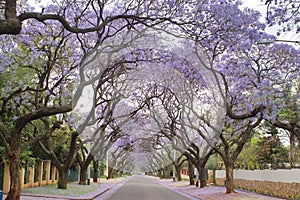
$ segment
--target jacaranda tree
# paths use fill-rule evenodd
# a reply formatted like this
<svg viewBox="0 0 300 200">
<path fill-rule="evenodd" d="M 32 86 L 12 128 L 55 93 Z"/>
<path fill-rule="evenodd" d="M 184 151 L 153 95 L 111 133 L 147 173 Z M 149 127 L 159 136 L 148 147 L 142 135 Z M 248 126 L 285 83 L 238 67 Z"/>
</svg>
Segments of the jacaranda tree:
<svg viewBox="0 0 300 200">
<path fill-rule="evenodd" d="M 200 106 L 194 107 L 193 100 L 184 105 L 184 99 L 180 99 L 185 117 L 183 128 L 191 129 L 205 139 L 209 133 L 202 130 L 208 128 L 222 137 L 218 146 L 211 145 L 223 158 L 227 172 L 226 183 L 227 193 L 233 192 L 233 169 L 234 163 L 253 130 L 264 119 L 278 123 L 277 116 L 289 107 L 283 97 L 290 84 L 299 81 L 299 68 L 298 51 L 292 47 L 284 45 L 259 45 L 260 40 L 277 38 L 264 33 L 265 24 L 259 22 L 259 13 L 250 9 L 239 10 L 240 2 L 233 0 L 206 0 L 202 1 L 168 0 L 149 1 L 145 0 L 121 1 L 98 1 L 94 0 L 82 1 L 57 1 L 41 8 L 35 8 L 22 1 L 10 0 L 0 2 L 0 31 L 1 37 L 0 62 L 0 82 L 1 88 L 0 107 L 0 138 L 6 149 L 10 161 L 11 187 L 7 199 L 20 199 L 19 168 L 22 129 L 27 126 L 34 126 L 33 121 L 58 114 L 73 111 L 87 87 L 91 86 L 93 91 L 91 108 L 77 124 L 75 134 L 84 133 L 91 123 L 99 123 L 103 135 L 105 129 L 114 118 L 100 118 L 108 111 L 112 116 L 113 110 L 109 105 L 116 99 L 104 95 L 128 95 L 137 100 L 137 93 L 119 93 L 115 80 L 126 82 L 127 75 L 141 66 L 151 66 L 151 61 L 155 60 L 156 66 L 160 66 L 166 75 L 170 72 L 162 66 L 172 66 L 188 80 L 198 81 L 195 85 L 200 86 L 196 98 L 205 105 L 217 105 L 221 112 L 207 112 L 206 116 L 198 110 L 206 110 Z M 132 117 L 144 106 L 156 105 L 151 95 L 135 103 L 139 106 L 126 116 Z M 169 56 L 179 55 L 184 53 L 193 70 Z M 147 140 L 139 140 L 138 145 L 134 146 L 143 150 Z M 71 87 L 76 84 L 72 106 Z M 165 42 L 160 39 L 172 35 L 173 39 Z M 205 80 L 195 78 L 200 71 Z M 290 4 L 292 9 L 297 10 L 297 2 Z M 120 127 L 120 123 L 112 123 L 117 131 Z M 298 90 L 291 89 L 289 96 L 294 98 L 294 92 Z M 145 85 L 135 85 L 143 91 Z M 178 112 L 168 112 L 170 117 Z M 285 18 L 277 22 L 287 22 Z M 187 38 L 184 43 L 180 38 Z M 275 14 L 274 22 L 279 15 Z M 152 83 L 146 87 L 157 85 Z M 167 104 L 171 109 L 175 106 Z M 115 139 L 121 135 L 113 135 Z M 155 48 L 154 44 L 162 45 Z M 166 49 L 161 48 L 166 43 Z M 212 116 L 217 113 L 217 119 Z M 277 14 L 281 10 L 275 10 Z M 170 86 L 174 82 L 169 81 Z M 205 96 L 205 92 L 211 95 Z"/>
<path fill-rule="evenodd" d="M 1 86 L 1 125 L 1 140 L 6 149 L 10 166 L 11 182 L 10 191 L 6 199 L 19 199 L 20 195 L 20 182 L 19 169 L 21 145 L 21 141 L 32 139 L 38 140 L 34 131 L 30 137 L 25 135 L 21 131 L 27 126 L 31 126 L 37 128 L 33 121 L 49 116 L 72 111 L 72 102 L 70 96 L 72 89 L 72 79 L 75 77 L 74 70 L 76 66 L 77 55 L 71 50 L 70 45 L 71 40 L 65 30 L 58 27 L 51 27 L 44 24 L 42 28 L 28 24 L 28 29 L 24 29 L 22 34 L 18 36 L 11 36 L 1 37 L 7 41 L 1 44 L 1 79 L 6 81 Z"/>
</svg>

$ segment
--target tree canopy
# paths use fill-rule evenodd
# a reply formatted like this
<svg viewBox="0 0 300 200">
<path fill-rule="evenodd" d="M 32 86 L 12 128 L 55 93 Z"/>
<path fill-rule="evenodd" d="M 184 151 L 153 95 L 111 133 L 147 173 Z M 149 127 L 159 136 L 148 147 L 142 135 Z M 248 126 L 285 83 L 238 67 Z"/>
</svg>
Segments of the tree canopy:
<svg viewBox="0 0 300 200">
<path fill-rule="evenodd" d="M 179 168 L 182 153 L 200 169 L 203 169 L 209 156 L 214 152 L 218 153 L 224 161 L 227 170 L 226 185 L 228 193 L 233 192 L 233 166 L 249 139 L 262 122 L 266 121 L 278 127 L 284 128 L 300 139 L 299 116 L 299 86 L 300 66 L 299 49 L 283 43 L 261 44 L 262 40 L 276 40 L 276 36 L 265 33 L 265 28 L 269 24 L 259 21 L 260 13 L 249 8 L 240 10 L 241 1 L 229 0 L 181 1 L 169 0 L 150 1 L 144 0 L 120 1 L 56 1 L 35 9 L 24 1 L 0 0 L 0 35 L 1 39 L 0 70 L 0 138 L 10 160 L 11 189 L 7 199 L 20 199 L 18 170 L 21 151 L 29 149 L 22 147 L 38 142 L 51 158 L 56 158 L 50 140 L 54 133 L 66 133 L 66 141 L 70 141 L 68 158 L 61 172 L 65 172 L 75 159 L 78 150 L 91 145 L 89 155 L 101 160 L 110 151 L 109 161 L 112 168 L 128 159 L 132 165 L 127 168 L 150 169 L 144 166 L 156 159 L 160 166 L 151 165 L 151 170 L 173 163 Z M 293 22 L 297 22 L 297 14 L 293 14 L 290 20 L 278 16 L 283 10 L 270 7 L 269 23 L 283 23 L 289 26 Z M 178 153 L 172 160 L 169 154 L 172 150 Z M 290 4 L 292 10 L 297 8 L 295 2 Z M 55 159 L 58 167 L 62 159 Z M 149 156 L 149 152 L 155 152 L 156 156 Z M 268 5 L 273 5 L 273 1 L 268 1 Z M 64 131 L 66 127 L 70 127 L 69 131 Z"/>
</svg>

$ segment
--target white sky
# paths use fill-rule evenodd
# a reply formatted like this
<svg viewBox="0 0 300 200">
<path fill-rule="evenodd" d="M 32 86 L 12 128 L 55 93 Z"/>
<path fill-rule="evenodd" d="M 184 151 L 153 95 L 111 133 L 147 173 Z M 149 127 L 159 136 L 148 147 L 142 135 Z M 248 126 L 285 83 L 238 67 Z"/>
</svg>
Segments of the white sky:
<svg viewBox="0 0 300 200">
<path fill-rule="evenodd" d="M 267 7 L 265 4 L 265 1 L 267 0 L 263 0 L 261 3 L 261 0 L 241 0 L 243 3 L 245 7 L 247 7 L 252 8 L 261 12 L 262 14 L 262 19 L 263 21 L 266 15 Z M 300 40 L 300 34 L 290 33 L 284 33 L 278 37 L 278 39 L 289 40 Z M 266 31 L 267 32 L 271 34 L 276 35 L 276 28 L 274 27 L 270 28 L 267 28 Z"/>
<path fill-rule="evenodd" d="M 248 7 L 251 7 L 256 9 L 260 9 L 264 7 L 266 7 L 264 3 L 266 1 L 264 0 L 262 3 L 261 0 L 242 0 L 243 4 Z"/>
</svg>

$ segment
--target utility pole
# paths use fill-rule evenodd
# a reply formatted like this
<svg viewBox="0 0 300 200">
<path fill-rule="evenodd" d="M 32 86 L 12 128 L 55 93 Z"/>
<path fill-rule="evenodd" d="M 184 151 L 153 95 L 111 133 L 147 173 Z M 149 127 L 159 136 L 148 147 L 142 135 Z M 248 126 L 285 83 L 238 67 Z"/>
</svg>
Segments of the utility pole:
<svg viewBox="0 0 300 200">
<path fill-rule="evenodd" d="M 89 163 L 88 167 L 87 171 L 88 169 L 87 176 L 87 184 L 90 185 L 90 165 Z M 88 154 L 90 154 L 90 150 L 91 146 L 90 147 L 90 142 L 88 142 Z"/>
<path fill-rule="evenodd" d="M 108 180 L 108 149 L 106 152 L 106 177 Z"/>
</svg>

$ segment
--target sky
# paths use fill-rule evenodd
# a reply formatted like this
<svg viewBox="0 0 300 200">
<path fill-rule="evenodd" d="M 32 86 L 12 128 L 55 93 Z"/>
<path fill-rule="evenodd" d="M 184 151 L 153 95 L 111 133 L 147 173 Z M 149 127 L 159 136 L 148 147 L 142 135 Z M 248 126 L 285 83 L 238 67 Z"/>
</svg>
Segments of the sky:
<svg viewBox="0 0 300 200">
<path fill-rule="evenodd" d="M 262 14 L 262 20 L 264 20 L 265 15 L 266 17 L 267 6 L 265 5 L 265 1 L 267 0 L 240 0 L 242 1 L 244 6 L 247 7 L 252 8 L 261 12 Z M 300 34 L 296 34 L 292 32 L 288 33 L 285 33 L 279 36 L 278 39 L 285 40 L 295 40 L 299 41 L 300 39 Z M 268 27 L 266 30 L 266 32 L 271 34 L 276 35 L 276 27 Z"/>
<path fill-rule="evenodd" d="M 242 0 L 243 4 L 247 6 L 247 7 L 251 7 L 256 9 L 259 10 L 257 9 L 265 10 L 263 9 L 267 7 L 265 5 L 264 2 L 266 1 L 261 2 L 261 0 Z"/>
</svg>

